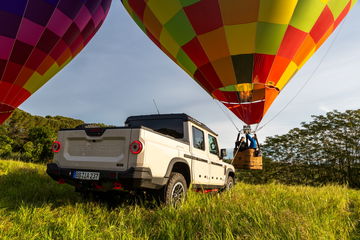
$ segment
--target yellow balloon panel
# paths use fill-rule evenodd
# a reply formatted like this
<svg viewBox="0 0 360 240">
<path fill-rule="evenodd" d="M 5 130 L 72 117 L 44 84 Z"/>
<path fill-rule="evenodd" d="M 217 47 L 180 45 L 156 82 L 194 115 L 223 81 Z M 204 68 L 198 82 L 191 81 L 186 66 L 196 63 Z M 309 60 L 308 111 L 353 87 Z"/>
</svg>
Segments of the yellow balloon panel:
<svg viewBox="0 0 360 240">
<path fill-rule="evenodd" d="M 269 108 L 271 104 L 295 74 L 327 39 L 339 25 L 348 13 L 355 1 L 351 0 L 171 0 L 122 0 L 130 14 L 150 38 L 212 96 L 223 103 L 241 119 L 248 124 L 259 123 Z"/>
</svg>

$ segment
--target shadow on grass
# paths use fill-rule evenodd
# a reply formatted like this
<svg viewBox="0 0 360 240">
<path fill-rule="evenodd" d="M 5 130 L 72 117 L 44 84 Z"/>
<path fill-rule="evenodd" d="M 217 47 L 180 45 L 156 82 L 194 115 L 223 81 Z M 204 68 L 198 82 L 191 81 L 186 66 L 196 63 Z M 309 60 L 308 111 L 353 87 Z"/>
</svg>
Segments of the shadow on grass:
<svg viewBox="0 0 360 240">
<path fill-rule="evenodd" d="M 41 207 L 48 204 L 55 208 L 61 206 L 79 203 L 94 202 L 105 205 L 110 209 L 118 207 L 124 207 L 137 205 L 147 208 L 153 208 L 157 206 L 156 202 L 151 200 L 148 195 L 144 194 L 117 193 L 113 192 L 109 193 L 81 194 L 74 191 L 74 187 L 66 184 L 59 184 L 46 175 L 46 173 L 35 169 L 19 168 L 20 169 L 13 170 L 4 175 L 0 175 L 0 208 L 17 209 L 22 206 Z"/>
<path fill-rule="evenodd" d="M 355 228 L 351 235 L 350 234 L 350 239 L 359 240 L 360 238 L 360 206 L 360 202 L 355 202 L 353 203 L 352 203 L 349 209 L 354 215 L 352 218 L 355 223 L 356 223 Z"/>
<path fill-rule="evenodd" d="M 110 210 L 118 207 L 139 206 L 148 209 L 154 209 L 160 207 L 161 205 L 160 201 L 150 194 L 143 192 L 123 192 L 116 191 L 112 192 L 92 192 L 84 194 L 81 194 L 82 198 L 85 201 L 97 202 L 98 203 L 105 204 Z"/>
<path fill-rule="evenodd" d="M 303 185 L 315 187 L 319 187 L 329 185 L 345 185 L 349 188 L 357 190 L 360 190 L 360 166 L 353 166 L 349 173 L 344 172 L 337 169 L 337 165 L 328 165 L 306 164 L 292 164 L 280 162 L 271 162 L 264 160 L 263 170 L 242 170 L 236 172 L 238 180 L 248 184 L 268 184 L 274 182 L 281 184 L 292 186 Z"/>
<path fill-rule="evenodd" d="M 16 209 L 24 205 L 31 205 L 35 207 L 39 207 L 50 203 L 56 206 L 58 206 L 66 204 L 79 202 L 81 199 L 76 194 L 70 186 L 59 185 L 44 173 L 37 169 L 23 168 L 16 168 L 18 169 L 13 169 L 4 175 L 0 175 L 0 207 L 4 207 L 14 209 Z"/>
<path fill-rule="evenodd" d="M 358 223 L 354 231 L 351 236 L 351 239 L 355 240 L 359 240 L 360 238 L 360 223 Z"/>
</svg>

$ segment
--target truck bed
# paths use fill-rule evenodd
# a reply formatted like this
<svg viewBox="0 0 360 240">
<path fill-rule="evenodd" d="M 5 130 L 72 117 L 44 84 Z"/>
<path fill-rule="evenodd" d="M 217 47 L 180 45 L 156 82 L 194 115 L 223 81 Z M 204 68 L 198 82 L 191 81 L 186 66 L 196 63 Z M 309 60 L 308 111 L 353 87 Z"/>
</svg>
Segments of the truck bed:
<svg viewBox="0 0 360 240">
<path fill-rule="evenodd" d="M 128 169 L 128 152 L 132 130 L 131 128 L 115 128 L 107 129 L 101 128 L 97 129 L 95 128 L 86 130 L 82 129 L 68 129 L 59 131 L 58 140 L 62 146 L 60 153 L 55 155 L 55 161 L 58 163 L 60 167 L 67 168 L 88 169 L 109 170 L 113 170 L 115 169 L 119 171 Z"/>
</svg>

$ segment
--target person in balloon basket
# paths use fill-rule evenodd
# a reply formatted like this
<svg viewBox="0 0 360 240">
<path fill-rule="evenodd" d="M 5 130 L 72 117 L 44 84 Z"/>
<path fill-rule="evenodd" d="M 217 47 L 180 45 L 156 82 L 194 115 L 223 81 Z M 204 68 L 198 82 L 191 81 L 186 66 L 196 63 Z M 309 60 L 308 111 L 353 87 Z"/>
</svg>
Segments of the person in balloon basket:
<svg viewBox="0 0 360 240">
<path fill-rule="evenodd" d="M 252 136 L 248 133 L 246 135 L 246 139 L 247 143 L 249 140 L 250 144 L 248 148 L 250 149 L 254 149 L 255 151 L 255 156 L 258 157 L 262 156 L 262 154 L 258 146 L 258 142 L 256 134 L 254 134 L 254 137 L 250 137 Z"/>
<path fill-rule="evenodd" d="M 246 133 L 246 140 L 245 142 L 245 137 L 241 137 L 241 139 L 235 143 L 234 155 L 238 152 L 242 152 L 248 149 L 254 149 L 255 151 L 255 156 L 261 156 L 261 153 L 259 149 L 258 148 L 257 137 L 255 133 L 253 138 L 249 133 Z"/>
<path fill-rule="evenodd" d="M 236 141 L 235 145 L 234 154 L 236 154 L 236 152 L 241 152 L 246 150 L 247 148 L 248 150 L 248 145 L 246 141 L 245 142 L 245 137 L 240 137 L 242 138 L 238 141 Z"/>
<path fill-rule="evenodd" d="M 248 148 L 253 149 L 255 149 L 256 151 L 257 147 L 256 134 L 254 134 L 254 137 L 250 137 L 252 136 L 248 133 L 246 135 L 246 141 L 249 142 L 250 142 L 250 144 Z"/>
</svg>

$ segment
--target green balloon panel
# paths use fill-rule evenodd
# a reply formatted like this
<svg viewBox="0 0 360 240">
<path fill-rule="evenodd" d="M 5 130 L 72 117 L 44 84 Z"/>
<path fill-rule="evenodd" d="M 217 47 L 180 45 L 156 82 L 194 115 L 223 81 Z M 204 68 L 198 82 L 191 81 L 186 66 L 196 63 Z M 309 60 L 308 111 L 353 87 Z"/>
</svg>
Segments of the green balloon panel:
<svg viewBox="0 0 360 240">
<path fill-rule="evenodd" d="M 339 25 L 357 1 L 351 0 L 122 0 L 125 7 L 133 19 L 152 41 L 183 69 L 210 94 L 221 102 L 247 124 L 255 124 L 260 122 L 277 96 L 295 74 L 320 47 Z"/>
</svg>

